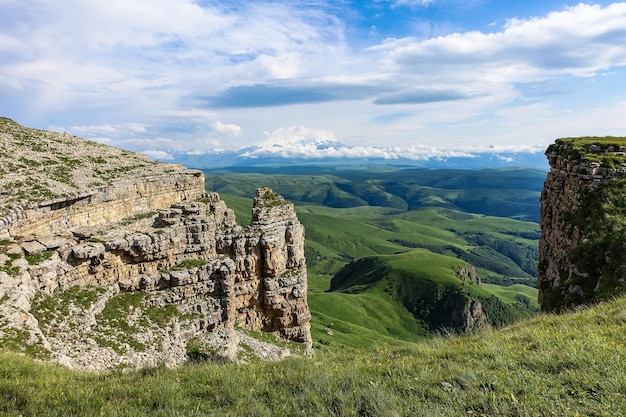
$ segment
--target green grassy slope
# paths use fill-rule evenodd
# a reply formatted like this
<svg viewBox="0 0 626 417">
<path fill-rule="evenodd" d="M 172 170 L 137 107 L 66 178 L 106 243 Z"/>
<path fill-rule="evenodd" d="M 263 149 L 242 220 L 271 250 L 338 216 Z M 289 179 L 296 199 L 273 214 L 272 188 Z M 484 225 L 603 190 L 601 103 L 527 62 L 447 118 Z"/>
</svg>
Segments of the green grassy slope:
<svg viewBox="0 0 626 417">
<path fill-rule="evenodd" d="M 626 415 L 626 379 L 622 376 L 626 365 L 626 297 L 584 310 L 557 316 L 544 314 L 499 331 L 481 335 L 430 339 L 417 343 L 399 345 L 371 344 L 368 349 L 335 348 L 326 345 L 311 358 L 293 357 L 279 363 L 255 362 L 244 364 L 206 364 L 170 369 L 159 367 L 136 372 L 102 374 L 73 371 L 58 366 L 43 364 L 9 352 L 0 352 L 0 415 L 9 417 L 96 416 L 283 416 L 302 415 L 313 416 L 551 416 L 609 416 Z"/>
<path fill-rule="evenodd" d="M 463 310 L 470 300 L 480 301 L 487 316 L 487 321 L 494 326 L 506 325 L 525 317 L 530 317 L 538 311 L 536 303 L 536 290 L 526 286 L 519 286 L 529 289 L 505 288 L 493 285 L 481 287 L 467 279 L 464 283 L 456 273 L 461 269 L 469 269 L 469 264 L 452 257 L 436 254 L 424 249 L 419 249 L 399 254 L 364 257 L 350 263 L 332 278 L 329 290 L 350 294 L 369 294 L 401 305 L 412 314 L 418 325 L 422 326 L 425 331 L 439 331 L 457 328 L 461 325 L 454 311 Z"/>
</svg>

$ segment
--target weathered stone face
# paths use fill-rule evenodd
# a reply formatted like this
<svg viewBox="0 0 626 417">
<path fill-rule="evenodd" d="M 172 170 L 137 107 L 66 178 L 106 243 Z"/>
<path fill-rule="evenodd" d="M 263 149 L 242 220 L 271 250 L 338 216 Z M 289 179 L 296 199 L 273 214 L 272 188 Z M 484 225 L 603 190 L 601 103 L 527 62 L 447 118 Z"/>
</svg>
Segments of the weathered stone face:
<svg viewBox="0 0 626 417">
<path fill-rule="evenodd" d="M 38 292 L 50 294 L 72 288 L 93 286 L 110 288 L 110 297 L 120 293 L 143 292 L 152 294 L 151 305 L 161 308 L 173 304 L 184 314 L 194 316 L 186 325 L 188 335 L 238 326 L 253 330 L 275 332 L 285 339 L 310 344 L 309 313 L 306 296 L 307 290 L 306 264 L 304 257 L 304 229 L 295 216 L 293 205 L 284 201 L 279 209 L 269 209 L 256 203 L 253 208 L 258 214 L 247 230 L 236 225 L 232 213 L 216 194 L 210 194 L 208 202 L 178 202 L 148 218 L 135 221 L 128 220 L 117 223 L 90 223 L 87 228 L 58 230 L 59 235 L 26 235 L 11 243 L 19 248 L 21 258 L 47 252 L 47 259 L 34 265 L 22 261 L 16 279 L 4 272 L 0 274 L 7 283 L 14 279 L 25 284 L 27 289 L 17 286 L 4 288 L 2 294 L 19 306 L 19 314 L 28 314 L 30 301 Z M 58 345 L 31 321 L 25 324 L 30 332 L 40 335 L 39 340 L 54 352 Z M 72 358 L 79 354 L 67 345 L 61 344 L 62 356 Z M 35 226 L 27 223 L 26 228 L 31 231 Z M 8 321 L 17 326 L 15 317 Z M 4 310 L 4 316 L 14 315 Z"/>
<path fill-rule="evenodd" d="M 204 174 L 179 167 L 170 170 L 158 166 L 153 172 L 166 172 L 134 179 L 128 178 L 74 197 L 31 203 L 11 210 L 0 221 L 0 338 L 10 334 L 26 334 L 26 343 L 47 350 L 51 356 L 68 365 L 96 369 L 106 369 L 122 364 L 134 366 L 153 365 L 163 361 L 173 365 L 185 360 L 185 343 L 198 335 L 239 326 L 245 329 L 273 332 L 285 339 L 311 345 L 307 299 L 307 278 L 304 254 L 304 229 L 298 220 L 293 206 L 269 189 L 260 189 L 254 202 L 252 223 L 245 229 L 237 225 L 234 214 L 216 193 L 204 193 Z M 99 322 L 113 301 L 125 294 L 133 301 L 133 294 L 140 294 L 139 301 L 125 308 L 124 327 L 138 330 L 125 341 L 115 338 L 110 327 Z M 50 323 L 38 323 L 32 304 L 41 307 L 43 297 L 70 291 L 89 295 L 91 301 L 68 300 L 70 314 L 51 313 Z M 159 310 L 170 312 L 171 320 L 159 326 Z M 141 318 L 148 309 L 156 316 L 152 321 Z M 107 345 L 107 339 L 116 340 L 114 349 Z M 178 313 L 172 317 L 172 305 Z"/>
<path fill-rule="evenodd" d="M 626 202 L 623 198 L 625 192 L 626 164 L 622 161 L 626 147 L 626 139 L 614 138 L 605 138 L 597 144 L 581 144 L 575 140 L 559 140 L 546 151 L 550 167 L 541 197 L 541 224 L 542 234 L 539 245 L 538 282 L 540 304 L 543 311 L 560 311 L 573 308 L 613 296 L 626 289 L 625 253 L 623 233 L 626 216 Z"/>
</svg>

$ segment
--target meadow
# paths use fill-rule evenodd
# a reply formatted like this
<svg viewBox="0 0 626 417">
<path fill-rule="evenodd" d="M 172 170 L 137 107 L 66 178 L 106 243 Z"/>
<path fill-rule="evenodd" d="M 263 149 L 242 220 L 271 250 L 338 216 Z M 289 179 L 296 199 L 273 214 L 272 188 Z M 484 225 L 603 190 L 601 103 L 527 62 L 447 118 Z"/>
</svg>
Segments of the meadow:
<svg viewBox="0 0 626 417">
<path fill-rule="evenodd" d="M 626 363 L 626 297 L 561 315 L 542 314 L 497 331 L 488 331 L 481 334 L 449 337 L 445 335 L 412 343 L 389 339 L 388 343 L 374 341 L 359 348 L 327 346 L 319 347 L 313 357 L 293 356 L 281 362 L 217 363 L 192 364 L 175 369 L 160 367 L 128 372 L 90 373 L 69 370 L 57 365 L 39 363 L 29 358 L 5 351 L 0 352 L 0 414 L 9 417 L 96 416 L 390 416 L 611 416 L 626 415 L 626 379 L 622 376 Z"/>
</svg>

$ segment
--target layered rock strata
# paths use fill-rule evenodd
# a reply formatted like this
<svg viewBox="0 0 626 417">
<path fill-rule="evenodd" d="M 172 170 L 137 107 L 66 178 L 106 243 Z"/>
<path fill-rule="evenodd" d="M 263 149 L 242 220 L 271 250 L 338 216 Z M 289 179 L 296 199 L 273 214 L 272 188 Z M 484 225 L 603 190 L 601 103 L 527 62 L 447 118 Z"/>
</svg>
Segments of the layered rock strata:
<svg viewBox="0 0 626 417">
<path fill-rule="evenodd" d="M 88 183 L 73 182 L 80 192 L 72 196 L 32 201 L 20 191 L 4 190 L 2 194 L 15 196 L 0 219 L 0 344 L 55 359 L 68 366 L 90 369 L 108 369 L 120 366 L 140 367 L 160 364 L 177 365 L 189 359 L 189 352 L 196 352 L 199 346 L 215 346 L 213 339 L 238 331 L 237 341 L 249 340 L 240 330 L 272 332 L 284 340 L 299 342 L 310 349 L 309 311 L 307 303 L 307 277 L 304 253 L 304 229 L 297 219 L 293 205 L 268 188 L 259 189 L 252 208 L 252 223 L 245 228 L 238 225 L 233 212 L 215 193 L 204 193 L 204 174 L 177 166 L 147 164 L 140 167 L 141 177 L 127 178 L 87 191 Z M 229 342 L 226 357 L 233 358 L 233 345 Z M 44 133 L 52 145 L 55 136 Z"/>
<path fill-rule="evenodd" d="M 581 138 L 577 139 L 561 139 L 547 149 L 546 154 L 550 167 L 541 197 L 541 236 L 539 250 L 538 276 L 539 300 L 543 311 L 560 311 L 574 308 L 616 295 L 626 289 L 626 251 L 624 236 L 626 232 L 626 138 Z"/>
</svg>

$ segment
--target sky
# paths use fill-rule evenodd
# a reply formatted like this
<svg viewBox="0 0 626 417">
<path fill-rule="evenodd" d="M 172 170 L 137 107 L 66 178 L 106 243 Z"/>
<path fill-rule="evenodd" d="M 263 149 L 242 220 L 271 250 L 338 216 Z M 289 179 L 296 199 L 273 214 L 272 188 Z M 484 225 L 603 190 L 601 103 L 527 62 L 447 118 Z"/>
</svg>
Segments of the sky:
<svg viewBox="0 0 626 417">
<path fill-rule="evenodd" d="M 546 0 L 315 0 L 251 1 L 229 0 L 0 0 L 0 115 L 30 127 L 63 131 L 121 148 L 167 159 L 172 152 L 234 150 L 262 144 L 286 146 L 304 141 L 337 141 L 364 154 L 388 149 L 398 155 L 477 151 L 542 151 L 557 138 L 575 136 L 626 136 L 626 3 L 603 1 L 588 3 Z"/>
</svg>

